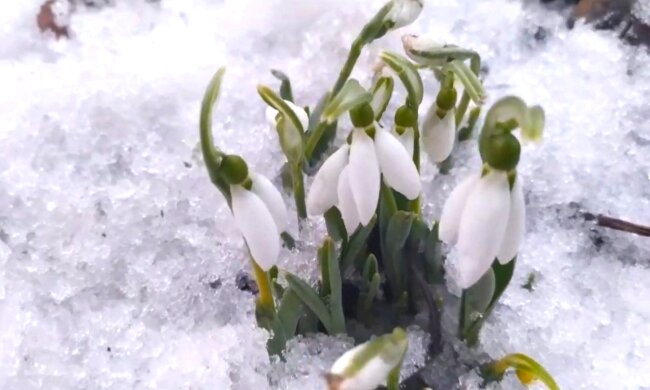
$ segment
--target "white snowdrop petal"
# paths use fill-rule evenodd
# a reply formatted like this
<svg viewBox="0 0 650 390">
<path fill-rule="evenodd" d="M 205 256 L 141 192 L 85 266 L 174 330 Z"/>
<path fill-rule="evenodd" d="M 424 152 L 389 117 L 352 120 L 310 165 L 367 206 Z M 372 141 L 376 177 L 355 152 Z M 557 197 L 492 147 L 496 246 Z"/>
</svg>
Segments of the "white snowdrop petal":
<svg viewBox="0 0 650 390">
<path fill-rule="evenodd" d="M 316 174 L 308 193 L 306 200 L 306 204 L 307 210 L 310 215 L 319 215 L 324 213 L 330 208 L 336 205 L 338 201 L 337 190 L 339 177 L 342 171 L 348 163 L 349 145 L 344 144 L 326 160 Z"/>
<path fill-rule="evenodd" d="M 287 100 L 285 100 L 285 102 L 291 109 L 297 117 L 301 124 L 304 132 L 308 129 L 309 120 L 308 116 L 306 112 L 302 107 L 298 106 L 292 102 Z"/>
<path fill-rule="evenodd" d="M 439 237 L 442 241 L 452 245 L 457 241 L 460 219 L 468 197 L 480 177 L 478 173 L 466 178 L 452 191 L 443 207 L 439 225 Z"/>
<path fill-rule="evenodd" d="M 507 177 L 505 172 L 493 170 L 478 181 L 469 195 L 461 215 L 458 235 L 459 267 L 460 278 L 459 283 L 463 288 L 468 288 L 477 281 L 489 269 L 497 254 L 502 242 L 509 217 L 510 205 L 510 192 Z"/>
<path fill-rule="evenodd" d="M 386 378 L 393 367 L 387 364 L 384 360 L 379 357 L 375 357 L 366 363 L 364 367 L 352 377 L 344 380 L 339 388 L 341 390 L 373 390 L 386 382 Z"/>
<path fill-rule="evenodd" d="M 379 196 L 380 186 L 380 174 L 374 142 L 363 129 L 355 129 L 353 133 L 352 144 L 350 148 L 349 167 L 349 173 L 350 185 L 359 216 L 360 222 L 363 226 L 368 224 L 375 212 Z"/>
<path fill-rule="evenodd" d="M 422 10 L 423 6 L 422 0 L 395 0 L 392 8 L 387 18 L 395 23 L 394 24 L 393 28 L 397 29 L 413 23 Z"/>
<path fill-rule="evenodd" d="M 516 255 L 523 239 L 525 230 L 525 203 L 523 191 L 521 183 L 521 178 L 517 176 L 510 195 L 510 213 L 502 244 L 497 255 L 497 258 L 501 264 L 505 264 L 512 260 Z"/>
<path fill-rule="evenodd" d="M 267 107 L 265 111 L 265 117 L 268 124 L 274 129 L 275 129 L 276 125 L 276 117 L 278 113 L 279 112 L 272 107 L 268 106 Z"/>
<path fill-rule="evenodd" d="M 391 130 L 391 134 L 396 137 L 399 141 L 404 147 L 410 156 L 413 156 L 414 144 L 414 129 L 410 127 L 405 129 L 401 135 L 396 132 L 395 129 Z"/>
<path fill-rule="evenodd" d="M 350 235 L 356 230 L 360 222 L 356 205 L 350 184 L 349 166 L 346 166 L 341 172 L 337 186 L 338 203 L 337 207 L 341 213 L 347 233 Z"/>
<path fill-rule="evenodd" d="M 419 195 L 421 191 L 421 184 L 419 174 L 411 156 L 398 139 L 386 131 L 382 130 L 378 130 L 375 135 L 375 144 L 377 156 L 381 172 L 387 184 L 410 200 L 416 199 Z"/>
<path fill-rule="evenodd" d="M 428 155 L 431 161 L 438 163 L 447 159 L 452 152 L 456 137 L 455 118 L 455 109 L 450 109 L 442 119 L 437 116 L 435 103 L 429 110 L 422 125 L 422 140 L 424 148 Z"/>
<path fill-rule="evenodd" d="M 279 233 L 272 215 L 264 203 L 257 195 L 252 192 L 247 190 L 240 186 L 231 186 L 232 204 L 232 210 L 235 222 L 240 231 L 244 237 L 251 254 L 254 259 L 262 269 L 267 270 L 276 263 L 279 254 L 280 246 L 280 242 Z"/>
<path fill-rule="evenodd" d="M 288 216 L 285 204 L 281 194 L 277 188 L 264 176 L 250 171 L 249 175 L 253 183 L 251 189 L 264 203 L 270 212 L 276 224 L 276 226 L 279 232 L 285 232 L 288 222 Z"/>
</svg>

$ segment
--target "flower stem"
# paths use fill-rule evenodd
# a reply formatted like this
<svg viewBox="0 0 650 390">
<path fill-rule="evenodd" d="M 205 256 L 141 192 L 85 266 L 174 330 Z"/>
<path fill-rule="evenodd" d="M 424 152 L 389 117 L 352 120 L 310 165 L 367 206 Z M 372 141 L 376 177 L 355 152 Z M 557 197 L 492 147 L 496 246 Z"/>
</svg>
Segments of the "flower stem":
<svg viewBox="0 0 650 390">
<path fill-rule="evenodd" d="M 320 121 L 311 134 L 308 137 L 304 152 L 305 158 L 308 162 L 310 160 L 320 140 L 328 126 L 328 124 L 324 121 Z"/>
<path fill-rule="evenodd" d="M 332 90 L 331 97 L 335 96 L 341 89 L 349 77 L 361 53 L 363 46 L 363 42 L 358 36 L 352 44 L 345 63 L 341 70 Z"/>
<path fill-rule="evenodd" d="M 258 288 L 259 293 L 257 299 L 259 304 L 267 313 L 274 314 L 275 312 L 275 306 L 272 293 L 270 279 L 268 273 L 263 270 L 256 262 L 255 260 L 251 258 L 252 268 L 253 266 L 254 275 Z"/>
<path fill-rule="evenodd" d="M 291 166 L 291 170 L 293 193 L 299 219 L 304 219 L 307 217 L 305 201 L 305 197 L 304 184 L 302 172 L 301 168 L 300 163 L 292 163 Z"/>
</svg>

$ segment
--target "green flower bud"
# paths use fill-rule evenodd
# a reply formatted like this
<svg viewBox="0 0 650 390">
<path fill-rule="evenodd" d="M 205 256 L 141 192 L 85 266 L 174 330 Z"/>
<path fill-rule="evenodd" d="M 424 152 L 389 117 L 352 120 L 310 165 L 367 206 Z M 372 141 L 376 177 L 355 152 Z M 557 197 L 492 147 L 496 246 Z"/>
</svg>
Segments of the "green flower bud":
<svg viewBox="0 0 650 390">
<path fill-rule="evenodd" d="M 246 163 L 240 156 L 236 155 L 225 155 L 222 160 L 221 167 L 221 173 L 224 178 L 228 183 L 232 185 L 241 184 L 245 182 L 248 177 L 248 168 Z"/>
<path fill-rule="evenodd" d="M 516 168 L 520 158 L 521 148 L 520 143 L 515 136 L 508 131 L 501 132 L 481 136 L 479 142 L 479 149 L 482 160 L 493 168 L 505 171 L 509 171 Z"/>
<path fill-rule="evenodd" d="M 396 110 L 395 117 L 395 124 L 399 127 L 407 128 L 411 127 L 415 127 L 417 120 L 417 113 L 411 108 L 407 106 L 401 106 Z"/>
<path fill-rule="evenodd" d="M 374 113 L 372 108 L 369 103 L 363 103 L 351 109 L 349 113 L 353 125 L 357 128 L 364 128 L 369 126 L 374 123 Z"/>
</svg>

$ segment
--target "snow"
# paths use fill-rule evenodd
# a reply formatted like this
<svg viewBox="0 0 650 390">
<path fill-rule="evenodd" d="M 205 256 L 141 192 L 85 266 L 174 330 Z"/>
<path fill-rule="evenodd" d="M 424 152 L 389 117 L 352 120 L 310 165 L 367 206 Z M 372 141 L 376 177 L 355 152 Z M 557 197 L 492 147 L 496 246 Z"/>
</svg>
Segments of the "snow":
<svg viewBox="0 0 650 390">
<path fill-rule="evenodd" d="M 322 374 L 352 341 L 319 335 L 291 342 L 286 363 L 267 357 L 264 347 L 268 333 L 255 327 L 251 294 L 236 289 L 236 274 L 248 267 L 240 238 L 223 198 L 210 184 L 197 152 L 199 103 L 206 84 L 218 66 L 227 65 L 223 94 L 214 117 L 215 141 L 225 150 L 242 154 L 255 170 L 276 180 L 281 163 L 277 141 L 264 121 L 264 107 L 253 88 L 258 83 L 277 85 L 267 70 L 276 67 L 291 76 L 298 104 L 313 104 L 334 79 L 353 37 L 382 1 L 224 0 L 114 1 L 115 5 L 99 8 L 80 7 L 70 17 L 71 40 L 57 39 L 39 32 L 34 23 L 41 1 L 23 0 L 0 5 L 0 244 L 0 388 L 5 389 L 268 389 L 322 388 Z M 441 40 L 479 50 L 489 71 L 485 84 L 491 100 L 512 92 L 546 109 L 547 127 L 542 145 L 525 145 L 519 170 L 524 178 L 528 215 L 527 234 L 512 283 L 484 329 L 479 350 L 469 352 L 456 342 L 447 346 L 442 358 L 459 364 L 434 362 L 429 375 L 451 387 L 475 388 L 481 380 L 462 363 L 521 351 L 535 358 L 553 374 L 562 389 L 650 389 L 650 240 L 596 227 L 580 218 L 580 211 L 602 213 L 648 225 L 650 219 L 650 58 L 645 51 L 624 46 L 611 31 L 595 31 L 579 23 L 569 32 L 560 16 L 530 0 L 430 0 L 418 21 L 401 32 L 434 34 Z M 441 177 L 431 165 L 424 169 L 427 217 L 438 217 L 444 200 L 457 183 L 480 166 L 474 140 L 458 146 L 451 175 Z M 301 252 L 282 252 L 282 267 L 306 276 L 312 275 L 315 248 L 324 230 L 322 221 L 314 220 L 302 235 Z M 353 75 L 367 82 L 379 48 L 399 49 L 399 33 L 376 42 L 362 57 Z M 425 337 L 422 331 L 412 327 L 407 373 L 423 365 Z M 446 312 L 447 342 L 453 342 L 453 312 Z M 424 111 L 436 93 L 428 76 Z M 532 292 L 521 288 L 531 273 L 536 277 Z M 516 382 L 511 376 L 499 388 L 514 388 Z M 547 38 L 535 39 L 541 27 Z"/>
</svg>

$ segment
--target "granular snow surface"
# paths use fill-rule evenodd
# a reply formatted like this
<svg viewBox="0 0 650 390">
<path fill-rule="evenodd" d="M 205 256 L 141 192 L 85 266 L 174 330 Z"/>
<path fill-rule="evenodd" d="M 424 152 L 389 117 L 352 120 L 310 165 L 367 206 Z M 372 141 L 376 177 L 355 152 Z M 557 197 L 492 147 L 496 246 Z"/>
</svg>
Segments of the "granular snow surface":
<svg viewBox="0 0 650 390">
<path fill-rule="evenodd" d="M 259 83 L 277 86 L 268 69 L 278 68 L 291 76 L 297 103 L 311 106 L 332 84 L 353 38 L 382 1 L 214 0 L 118 1 L 96 9 L 79 6 L 69 18 L 71 39 L 57 39 L 38 30 L 35 21 L 42 0 L 20 0 L 0 4 L 0 310 L 0 389 L 317 389 L 323 386 L 322 374 L 352 343 L 350 339 L 315 335 L 290 341 L 285 362 L 269 358 L 264 348 L 268 333 L 255 327 L 253 296 L 237 288 L 237 274 L 249 268 L 242 243 L 224 199 L 209 182 L 198 152 L 198 112 L 205 85 L 219 65 L 227 67 L 222 96 L 214 114 L 215 142 L 224 150 L 241 154 L 255 170 L 277 180 L 282 161 L 275 136 L 264 122 L 264 107 L 254 88 Z M 484 328 L 478 349 L 469 353 L 454 342 L 439 359 L 472 360 L 471 355 L 498 358 L 510 352 L 524 352 L 545 365 L 563 389 L 650 389 L 650 239 L 596 227 L 582 218 L 582 212 L 599 213 L 650 225 L 650 58 L 645 51 L 624 45 L 613 32 L 598 31 L 581 24 L 568 31 L 561 16 L 531 0 L 430 0 L 416 23 L 376 42 L 363 54 L 353 75 L 367 84 L 380 48 L 400 51 L 400 33 L 434 34 L 442 42 L 458 44 L 481 52 L 488 72 L 484 82 L 491 102 L 506 94 L 516 94 L 546 109 L 547 125 L 543 143 L 524 146 L 519 171 L 524 176 L 528 217 L 526 235 L 512 283 Z M 443 176 L 431 165 L 424 167 L 425 214 L 430 221 L 439 216 L 444 199 L 461 179 L 480 167 L 474 139 L 457 147 L 452 174 Z M 299 252 L 282 251 L 281 267 L 310 278 L 315 274 L 315 251 L 324 231 L 323 222 L 315 217 L 301 234 L 294 220 L 290 229 L 300 238 Z M 435 362 L 426 373 L 433 381 L 453 379 L 439 388 L 477 388 L 481 378 L 467 366 Z M 405 375 L 424 364 L 425 332 L 412 326 Z M 426 74 L 424 111 L 437 92 L 431 76 Z M 511 375 L 498 388 L 520 388 Z M 532 291 L 522 288 L 532 273 L 535 279 Z M 453 339 L 453 324 L 446 325 L 448 342 Z"/>
</svg>

